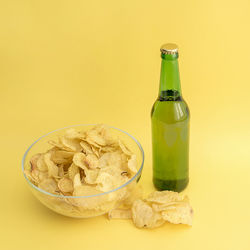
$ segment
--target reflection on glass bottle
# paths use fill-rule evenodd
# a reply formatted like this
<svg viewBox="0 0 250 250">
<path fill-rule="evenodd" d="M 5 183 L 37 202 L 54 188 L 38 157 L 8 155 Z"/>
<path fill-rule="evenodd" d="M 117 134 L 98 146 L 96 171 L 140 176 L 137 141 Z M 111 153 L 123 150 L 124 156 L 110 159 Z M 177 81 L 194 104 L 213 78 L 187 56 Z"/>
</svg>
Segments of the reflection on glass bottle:
<svg viewBox="0 0 250 250">
<path fill-rule="evenodd" d="M 152 142 L 153 164 L 153 180 L 155 187 L 159 190 L 165 190 L 182 191 L 187 186 L 189 179 L 189 109 L 181 94 L 181 89 L 178 62 L 178 47 L 174 44 L 166 44 L 161 47 L 161 56 L 162 60 L 160 82 L 159 95 L 152 108 L 151 114 L 152 130 Z"/>
</svg>

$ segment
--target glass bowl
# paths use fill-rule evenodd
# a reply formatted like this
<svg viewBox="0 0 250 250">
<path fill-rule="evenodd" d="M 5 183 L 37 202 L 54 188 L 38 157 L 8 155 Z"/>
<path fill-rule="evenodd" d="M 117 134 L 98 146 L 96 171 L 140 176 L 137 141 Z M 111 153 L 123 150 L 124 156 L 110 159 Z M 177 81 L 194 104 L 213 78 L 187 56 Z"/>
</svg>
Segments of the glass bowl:
<svg viewBox="0 0 250 250">
<path fill-rule="evenodd" d="M 107 213 L 108 211 L 117 207 L 121 204 L 123 200 L 128 199 L 136 188 L 138 182 L 139 182 L 143 167 L 144 161 L 144 152 L 141 145 L 133 136 L 122 130 L 114 127 L 108 126 L 112 135 L 121 139 L 136 156 L 137 160 L 138 171 L 131 179 L 121 186 L 107 192 L 104 192 L 88 196 L 66 196 L 53 194 L 41 189 L 31 182 L 26 175 L 24 170 L 30 168 L 30 160 L 33 155 L 47 151 L 50 147 L 47 141 L 53 140 L 57 141 L 58 136 L 65 134 L 65 131 L 70 128 L 74 128 L 79 131 L 84 131 L 93 128 L 97 124 L 91 124 L 89 125 L 76 125 L 56 130 L 49 133 L 39 138 L 28 148 L 23 157 L 22 162 L 22 171 L 30 189 L 34 196 L 45 206 L 58 213 L 66 216 L 78 218 L 85 218 L 97 216 Z"/>
</svg>

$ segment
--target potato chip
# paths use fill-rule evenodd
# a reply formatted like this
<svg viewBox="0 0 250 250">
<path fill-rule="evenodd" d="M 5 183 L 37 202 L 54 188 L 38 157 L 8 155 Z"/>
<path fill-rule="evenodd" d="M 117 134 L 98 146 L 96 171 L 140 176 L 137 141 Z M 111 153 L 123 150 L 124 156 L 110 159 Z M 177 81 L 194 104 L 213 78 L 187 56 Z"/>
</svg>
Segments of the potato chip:
<svg viewBox="0 0 250 250">
<path fill-rule="evenodd" d="M 109 211 L 108 216 L 109 219 L 130 219 L 132 218 L 132 214 L 130 209 L 113 209 Z"/>
<path fill-rule="evenodd" d="M 105 197 L 101 196 L 96 196 L 92 197 L 87 197 L 79 198 L 75 198 L 72 200 L 73 204 L 81 208 L 86 209 L 94 209 L 98 210 L 102 204 L 106 201 Z M 83 186 L 78 186 L 75 188 L 74 189 L 73 195 L 76 196 L 90 196 L 95 195 L 101 193 L 93 187 L 85 185 L 81 185 Z"/>
<path fill-rule="evenodd" d="M 63 178 L 59 180 L 58 185 L 59 190 L 64 193 L 74 192 L 73 191 L 74 189 L 72 180 L 68 178 L 64 177 Z"/>
<path fill-rule="evenodd" d="M 171 191 L 156 191 L 152 193 L 145 199 L 145 200 L 155 213 L 160 214 L 165 221 L 176 224 L 183 224 L 192 225 L 193 210 L 192 209 L 189 203 L 188 197 L 186 196 L 180 195 L 179 193 Z"/>
<path fill-rule="evenodd" d="M 80 140 L 78 139 L 71 139 L 64 136 L 60 136 L 62 137 L 59 137 L 60 142 L 67 148 L 71 149 L 72 151 L 79 152 L 83 149 L 82 148 L 80 144 Z"/>
<path fill-rule="evenodd" d="M 145 202 L 139 199 L 139 200 L 134 201 L 132 208 L 131 207 L 133 221 L 136 226 L 140 228 L 153 228 L 158 227 L 165 223 L 160 213 L 154 212 L 150 205 L 149 205 Z"/>
<path fill-rule="evenodd" d="M 46 179 L 45 179 L 38 184 L 38 187 L 50 193 L 56 193 L 57 190 L 58 192 L 58 189 L 56 181 L 52 178 L 48 178 Z"/>
<path fill-rule="evenodd" d="M 51 160 L 51 153 L 46 153 L 44 156 L 44 161 L 46 164 L 48 168 L 48 173 L 49 177 L 57 177 L 58 175 L 58 168 L 56 164 Z"/>
<path fill-rule="evenodd" d="M 59 178 L 63 178 L 64 176 L 64 169 L 62 164 L 59 168 L 58 166 L 58 176 Z"/>
<path fill-rule="evenodd" d="M 84 140 L 91 146 L 93 146 L 97 148 L 101 148 L 103 146 L 101 146 L 94 141 L 88 137 Z"/>
<path fill-rule="evenodd" d="M 89 154 L 85 157 L 84 162 L 87 166 L 88 168 L 93 169 L 97 168 L 99 165 L 99 161 L 96 155 L 92 154 Z"/>
<path fill-rule="evenodd" d="M 112 190 L 114 187 L 114 177 L 111 175 L 107 173 L 103 172 L 99 174 L 96 180 L 97 185 L 98 184 L 97 188 L 102 191 L 105 192 Z"/>
<path fill-rule="evenodd" d="M 39 155 L 41 156 L 37 159 L 36 165 L 38 170 L 42 172 L 44 172 L 48 171 L 48 167 L 44 160 L 44 156 L 43 155 Z"/>
<path fill-rule="evenodd" d="M 82 186 L 82 183 L 80 178 L 80 174 L 78 172 L 74 177 L 73 183 L 74 189 L 78 187 L 78 186 Z"/>
<path fill-rule="evenodd" d="M 164 204 L 172 202 L 181 201 L 183 201 L 187 199 L 185 196 L 183 196 L 176 192 L 170 191 L 156 191 L 152 193 L 146 198 L 146 201 L 151 202 L 159 203 Z"/>
<path fill-rule="evenodd" d="M 106 143 L 106 145 L 110 145 L 114 146 L 118 143 L 117 142 L 113 137 L 110 132 L 110 131 L 106 125 L 100 125 L 96 127 L 100 128 L 98 129 L 99 133 L 104 139 Z"/>
<path fill-rule="evenodd" d="M 96 180 L 99 172 L 99 170 L 95 169 L 91 170 L 85 170 L 85 175 L 84 180 L 86 183 L 91 185 L 92 184 L 96 184 Z"/>
<path fill-rule="evenodd" d="M 99 167 L 101 168 L 111 166 L 114 168 L 121 168 L 122 164 L 121 155 L 120 153 L 116 151 L 117 152 L 106 153 L 101 156 L 99 160 Z"/>
<path fill-rule="evenodd" d="M 30 180 L 32 180 L 31 169 L 24 169 L 24 173 L 26 177 Z"/>
<path fill-rule="evenodd" d="M 71 128 L 67 129 L 65 133 L 65 137 L 67 137 L 69 139 L 85 139 L 85 134 L 79 132 L 74 128 Z"/>
<path fill-rule="evenodd" d="M 51 154 L 51 160 L 56 164 L 64 164 L 71 163 L 72 161 L 72 160 L 74 153 L 72 152 L 70 152 L 62 150 L 53 150 L 53 152 Z"/>
<path fill-rule="evenodd" d="M 75 175 L 79 173 L 79 169 L 78 166 L 76 166 L 73 162 L 70 167 L 68 169 L 68 177 L 72 180 L 74 180 Z"/>
<path fill-rule="evenodd" d="M 26 169 L 25 168 L 24 172 L 26 176 L 33 184 L 37 185 L 37 184 L 39 181 L 39 177 L 35 177 L 35 179 L 32 174 L 32 170 Z"/>
<path fill-rule="evenodd" d="M 81 141 L 80 144 L 82 148 L 84 153 L 87 154 L 92 154 L 93 152 L 90 145 L 86 142 L 85 141 Z"/>
<path fill-rule="evenodd" d="M 118 209 L 115 209 L 109 212 L 109 218 L 126 218 L 126 215 L 123 215 L 123 210 L 128 211 L 131 209 L 132 214 L 132 218 L 135 225 L 140 228 L 153 228 L 158 227 L 162 225 L 167 221 L 171 223 L 178 224 L 183 224 L 192 225 L 193 211 L 189 203 L 187 196 L 183 196 L 177 193 L 170 191 L 158 191 L 154 192 L 148 196 L 149 197 L 142 201 L 142 189 L 134 189 L 134 194 L 128 193 L 127 198 L 123 200 L 122 204 L 120 205 Z"/>
<path fill-rule="evenodd" d="M 31 173 L 32 180 L 36 183 L 39 183 L 40 181 L 39 177 L 40 173 L 40 171 L 36 168 L 32 170 Z"/>
<path fill-rule="evenodd" d="M 128 167 L 132 174 L 133 176 L 136 172 L 137 174 L 137 163 L 136 156 L 134 153 L 128 161 Z"/>
<path fill-rule="evenodd" d="M 84 170 L 80 168 L 79 167 L 80 179 L 83 180 L 83 179 L 86 175 L 85 176 L 85 171 L 89 170 L 86 168 L 86 170 Z"/>
<path fill-rule="evenodd" d="M 126 147 L 124 143 L 123 144 L 121 140 L 117 141 L 119 142 L 119 145 L 123 153 L 129 156 L 132 155 L 132 154 L 128 148 Z"/>
<path fill-rule="evenodd" d="M 91 144 L 91 148 L 94 154 L 95 155 L 99 158 L 100 157 L 100 153 L 99 153 L 101 148 L 99 148 L 99 149 L 95 147 L 92 145 Z"/>
<path fill-rule="evenodd" d="M 74 153 L 73 161 L 75 165 L 83 169 L 83 170 L 87 169 L 87 166 L 85 162 L 86 157 L 85 154 L 81 153 L 76 153 L 75 155 Z"/>
<path fill-rule="evenodd" d="M 72 152 L 72 149 L 69 148 L 65 146 L 60 142 L 56 142 L 52 140 L 48 141 L 49 144 L 61 150 L 69 151 Z"/>
<path fill-rule="evenodd" d="M 74 188 L 74 190 L 73 194 L 76 196 L 89 196 L 93 195 L 98 194 L 101 192 L 97 190 L 94 187 L 86 185 L 80 185 L 82 186 L 78 186 Z"/>
<path fill-rule="evenodd" d="M 104 167 L 100 169 L 99 170 L 99 174 L 103 173 L 107 173 L 113 176 L 115 176 L 119 177 L 119 175 L 121 175 L 125 177 L 126 176 L 122 175 L 123 170 L 119 168 L 116 167 L 115 169 L 113 166 L 106 166 L 108 167 Z"/>
<path fill-rule="evenodd" d="M 42 154 L 38 153 L 40 154 L 37 154 L 31 157 L 30 161 L 31 167 L 31 169 L 33 169 L 37 168 L 37 162 L 39 158 L 40 158 Z"/>
<path fill-rule="evenodd" d="M 105 140 L 101 134 L 101 132 L 100 128 L 96 127 L 94 127 L 94 128 L 88 131 L 87 130 L 86 136 L 87 134 L 87 140 L 89 140 L 101 146 L 105 146 L 106 145 L 106 141 Z"/>
<path fill-rule="evenodd" d="M 122 185 L 128 181 L 129 180 L 128 176 L 122 175 L 122 170 L 118 168 L 114 168 L 110 166 L 111 167 L 106 167 L 101 169 L 99 172 L 99 174 L 96 180 L 96 182 L 98 185 L 98 189 L 104 191 L 104 192 L 109 191 Z"/>
<path fill-rule="evenodd" d="M 126 154 L 122 153 L 120 153 L 121 161 L 122 168 L 126 169 L 127 171 L 128 160 L 128 156 Z"/>
<path fill-rule="evenodd" d="M 191 226 L 192 225 L 193 211 L 191 207 L 188 203 L 182 203 L 182 204 L 175 206 L 175 210 L 174 208 L 162 211 L 162 215 L 163 219 L 171 223 L 176 224 L 186 224 Z"/>
<path fill-rule="evenodd" d="M 111 152 L 113 152 L 117 149 L 111 146 L 103 146 L 105 147 L 101 147 L 99 150 L 102 152 L 106 153 Z"/>
<path fill-rule="evenodd" d="M 39 182 L 43 181 L 45 179 L 49 178 L 48 173 L 49 172 L 39 172 L 38 176 L 39 180 Z"/>
<path fill-rule="evenodd" d="M 151 205 L 154 211 L 159 212 L 160 212 L 171 209 L 175 209 L 176 205 L 183 204 L 185 203 L 181 201 L 179 202 L 172 202 L 164 204 L 156 203 L 151 203 Z"/>
</svg>

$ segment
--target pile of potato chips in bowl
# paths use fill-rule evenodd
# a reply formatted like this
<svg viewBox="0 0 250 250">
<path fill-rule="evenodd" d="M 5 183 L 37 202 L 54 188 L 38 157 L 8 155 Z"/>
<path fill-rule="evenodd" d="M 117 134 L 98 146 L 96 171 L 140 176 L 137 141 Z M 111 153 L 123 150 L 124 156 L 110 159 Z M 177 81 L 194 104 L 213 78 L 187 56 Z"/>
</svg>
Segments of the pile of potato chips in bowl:
<svg viewBox="0 0 250 250">
<path fill-rule="evenodd" d="M 24 175 L 33 194 L 39 200 L 46 206 L 56 212 L 66 216 L 81 218 L 86 218 L 104 214 L 117 207 L 132 196 L 135 189 L 140 178 L 144 161 L 144 153 L 140 144 L 134 137 L 119 129 L 104 125 L 79 125 L 57 130 L 41 137 L 30 146 L 23 157 L 22 166 Z"/>
</svg>

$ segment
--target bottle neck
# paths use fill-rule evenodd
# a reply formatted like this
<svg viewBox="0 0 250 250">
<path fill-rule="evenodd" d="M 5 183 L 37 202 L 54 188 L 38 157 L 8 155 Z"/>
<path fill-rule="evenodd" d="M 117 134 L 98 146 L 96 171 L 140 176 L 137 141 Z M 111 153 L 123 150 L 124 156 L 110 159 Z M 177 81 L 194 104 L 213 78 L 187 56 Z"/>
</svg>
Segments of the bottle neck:
<svg viewBox="0 0 250 250">
<path fill-rule="evenodd" d="M 181 88 L 179 72 L 178 59 L 178 54 L 172 55 L 167 55 L 163 54 L 161 55 L 162 59 L 161 68 L 160 82 L 159 95 L 159 99 L 163 101 L 175 101 L 181 99 Z"/>
</svg>

